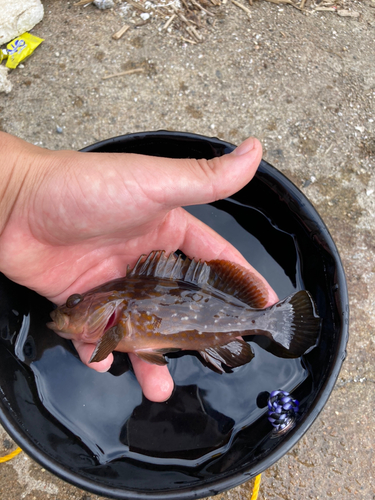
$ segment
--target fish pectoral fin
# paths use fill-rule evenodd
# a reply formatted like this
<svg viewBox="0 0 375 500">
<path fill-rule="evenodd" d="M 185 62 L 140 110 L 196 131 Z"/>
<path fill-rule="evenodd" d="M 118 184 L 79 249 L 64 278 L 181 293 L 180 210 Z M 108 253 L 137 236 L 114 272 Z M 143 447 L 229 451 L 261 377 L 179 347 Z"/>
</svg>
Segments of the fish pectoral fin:
<svg viewBox="0 0 375 500">
<path fill-rule="evenodd" d="M 168 364 L 167 360 L 164 358 L 164 354 L 168 353 L 173 351 L 173 349 L 159 349 L 157 350 L 150 350 L 136 351 L 135 354 L 141 359 L 149 363 L 154 364 L 161 366 Z"/>
<path fill-rule="evenodd" d="M 98 342 L 95 348 L 89 361 L 89 363 L 102 361 L 116 348 L 123 337 L 123 333 L 121 329 L 115 326 L 105 332 L 101 338 Z"/>
<path fill-rule="evenodd" d="M 215 371 L 224 372 L 223 364 L 231 368 L 241 366 L 251 361 L 254 356 L 252 349 L 248 343 L 241 339 L 235 339 L 227 344 L 220 346 L 211 347 L 199 352 L 202 357 Z"/>
</svg>

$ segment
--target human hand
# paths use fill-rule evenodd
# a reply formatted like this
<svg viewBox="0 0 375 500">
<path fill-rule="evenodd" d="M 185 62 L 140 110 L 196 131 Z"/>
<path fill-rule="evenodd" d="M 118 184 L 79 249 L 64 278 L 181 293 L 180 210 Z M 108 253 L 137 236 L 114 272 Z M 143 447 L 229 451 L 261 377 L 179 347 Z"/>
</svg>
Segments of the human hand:
<svg viewBox="0 0 375 500">
<path fill-rule="evenodd" d="M 0 270 L 11 279 L 45 296 L 57 304 L 61 304 L 73 293 L 80 293 L 107 281 L 125 275 L 127 265 L 132 266 L 141 254 L 148 254 L 151 250 L 162 249 L 169 253 L 179 249 L 189 256 L 204 260 L 223 259 L 238 263 L 256 273 L 236 249 L 211 229 L 184 210 L 180 206 L 206 203 L 229 196 L 240 189 L 251 180 L 261 159 L 261 145 L 256 139 L 248 139 L 231 154 L 208 160 L 158 158 L 132 154 L 84 153 L 69 151 L 52 152 L 31 145 L 0 132 L 0 147 L 5 175 L 10 172 L 8 187 L 0 196 Z M 165 401 L 170 395 L 174 385 L 167 368 L 146 363 L 135 356 L 131 356 L 132 364 L 145 396 L 153 401 Z M 75 346 L 83 362 L 87 365 L 95 345 L 76 342 Z M 111 354 L 106 360 L 89 365 L 99 371 L 108 371 L 113 359 Z M 269 304 L 276 302 L 276 296 L 268 284 Z"/>
</svg>

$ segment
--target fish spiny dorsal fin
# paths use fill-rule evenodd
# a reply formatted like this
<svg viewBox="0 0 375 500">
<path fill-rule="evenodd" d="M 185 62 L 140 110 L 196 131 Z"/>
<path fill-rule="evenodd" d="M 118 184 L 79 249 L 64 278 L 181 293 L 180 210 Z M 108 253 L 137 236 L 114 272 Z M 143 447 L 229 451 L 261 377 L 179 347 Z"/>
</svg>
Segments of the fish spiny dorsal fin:
<svg viewBox="0 0 375 500">
<path fill-rule="evenodd" d="M 180 279 L 184 279 L 186 273 L 189 268 L 191 262 L 190 259 L 183 259 L 180 254 L 178 256 L 172 253 L 167 257 L 164 250 L 157 251 L 152 251 L 148 256 L 142 255 L 132 269 L 128 266 L 126 277 L 130 278 L 139 276 L 143 276 L 177 280 Z"/>
<path fill-rule="evenodd" d="M 136 276 L 140 274 L 139 272 L 141 268 L 145 261 L 146 261 L 147 257 L 145 254 L 142 254 L 132 269 L 131 269 L 129 265 L 127 267 L 127 271 L 126 276 L 129 277 Z"/>
<path fill-rule="evenodd" d="M 210 269 L 208 265 L 200 260 L 198 262 L 193 259 L 190 262 L 190 259 L 186 259 L 189 261 L 189 265 L 183 278 L 183 280 L 192 283 L 201 285 L 206 284 L 209 278 L 210 274 Z"/>
<path fill-rule="evenodd" d="M 220 260 L 213 260 L 206 263 L 210 270 L 210 275 L 207 282 L 210 286 L 236 298 L 253 308 L 264 308 L 268 300 L 268 292 L 266 286 L 260 278 L 250 271 L 238 264 L 232 263 L 228 261 Z"/>
</svg>

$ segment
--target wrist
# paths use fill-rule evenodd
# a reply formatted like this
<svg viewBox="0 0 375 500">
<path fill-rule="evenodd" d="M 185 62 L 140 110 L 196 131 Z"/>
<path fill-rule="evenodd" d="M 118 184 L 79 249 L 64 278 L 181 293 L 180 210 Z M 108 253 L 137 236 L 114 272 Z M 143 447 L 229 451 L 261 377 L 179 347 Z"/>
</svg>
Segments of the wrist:
<svg viewBox="0 0 375 500">
<path fill-rule="evenodd" d="M 16 206 L 22 192 L 25 188 L 26 180 L 29 176 L 33 160 L 38 152 L 39 148 L 29 144 L 24 141 L 4 132 L 0 132 L 0 176 L 1 180 L 0 187 L 0 236 L 1 236 Z"/>
</svg>

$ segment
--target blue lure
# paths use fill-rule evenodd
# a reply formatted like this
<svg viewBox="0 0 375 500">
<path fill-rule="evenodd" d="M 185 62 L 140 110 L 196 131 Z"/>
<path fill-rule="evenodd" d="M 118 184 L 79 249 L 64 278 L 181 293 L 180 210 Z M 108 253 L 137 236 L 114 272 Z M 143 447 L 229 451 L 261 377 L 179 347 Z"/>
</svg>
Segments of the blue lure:
<svg viewBox="0 0 375 500">
<path fill-rule="evenodd" d="M 274 428 L 274 432 L 281 433 L 290 429 L 294 423 L 296 414 L 298 413 L 299 407 L 299 402 L 291 397 L 291 395 L 285 391 L 277 390 L 270 393 L 268 400 L 268 419 Z"/>
</svg>

